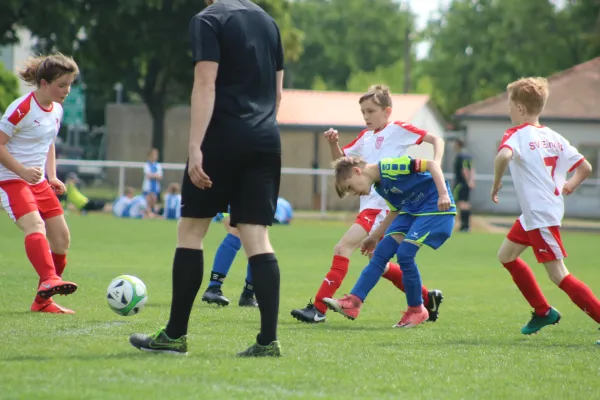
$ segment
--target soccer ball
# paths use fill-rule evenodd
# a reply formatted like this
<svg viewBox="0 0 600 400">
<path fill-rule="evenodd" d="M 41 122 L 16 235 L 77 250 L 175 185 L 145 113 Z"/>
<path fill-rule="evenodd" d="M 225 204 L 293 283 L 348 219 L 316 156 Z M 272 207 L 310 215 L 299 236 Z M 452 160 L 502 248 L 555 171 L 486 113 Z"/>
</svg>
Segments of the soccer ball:
<svg viewBox="0 0 600 400">
<path fill-rule="evenodd" d="M 137 277 L 129 275 L 121 275 L 112 280 L 107 289 L 107 298 L 109 306 L 115 313 L 124 316 L 131 316 L 136 314 L 143 309 L 147 300 L 147 290 L 145 284 Z"/>
</svg>

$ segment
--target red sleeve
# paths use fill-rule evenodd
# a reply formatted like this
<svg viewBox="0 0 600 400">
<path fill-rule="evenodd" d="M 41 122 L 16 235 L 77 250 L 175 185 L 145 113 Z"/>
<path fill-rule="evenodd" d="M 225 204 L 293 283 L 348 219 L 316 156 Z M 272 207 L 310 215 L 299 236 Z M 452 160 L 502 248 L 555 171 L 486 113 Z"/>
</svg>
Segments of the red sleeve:
<svg viewBox="0 0 600 400">
<path fill-rule="evenodd" d="M 398 121 L 396 121 L 393 123 L 401 127 L 407 131 L 412 133 L 416 135 L 415 138 L 414 144 L 420 144 L 423 142 L 423 138 L 427 135 L 427 131 L 418 128 L 414 126 L 409 123 Z"/>
<path fill-rule="evenodd" d="M 356 144 L 368 130 L 369 129 L 364 129 L 366 130 L 361 131 L 356 138 L 342 148 L 344 155 L 346 155 L 346 150 L 348 150 L 355 146 Z"/>
<path fill-rule="evenodd" d="M 519 129 L 521 127 L 514 127 L 516 128 L 511 128 L 506 131 L 505 132 L 502 139 L 497 151 L 499 152 L 502 148 L 507 148 L 514 152 L 514 149 L 508 144 L 507 143 L 511 138 Z"/>
<path fill-rule="evenodd" d="M 16 109 L 12 112 L 8 118 L 8 120 L 11 124 L 15 126 L 29 113 L 30 109 L 31 100 L 31 96 L 29 96 L 19 104 Z"/>
<path fill-rule="evenodd" d="M 572 172 L 576 170 L 575 169 L 585 161 L 585 158 L 583 157 L 572 166 L 568 171 L 568 172 Z"/>
</svg>

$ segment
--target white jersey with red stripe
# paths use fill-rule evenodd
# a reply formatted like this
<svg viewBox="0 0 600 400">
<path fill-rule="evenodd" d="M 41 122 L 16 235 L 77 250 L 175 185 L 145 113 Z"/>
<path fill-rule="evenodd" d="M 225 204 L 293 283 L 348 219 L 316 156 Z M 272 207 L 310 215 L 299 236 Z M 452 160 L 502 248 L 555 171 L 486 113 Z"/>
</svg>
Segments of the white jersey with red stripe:
<svg viewBox="0 0 600 400">
<path fill-rule="evenodd" d="M 49 109 L 44 109 L 37 101 L 33 92 L 19 98 L 10 104 L 0 121 L 0 130 L 8 135 L 10 139 L 6 145 L 8 152 L 20 163 L 26 167 L 40 167 L 44 170 L 49 149 L 58 133 L 63 115 L 63 109 L 60 103 L 54 102 Z M 17 175 L 0 164 L 0 181 L 15 179 L 20 179 Z"/>
<path fill-rule="evenodd" d="M 525 231 L 528 231 L 544 227 L 560 226 L 564 215 L 564 200 L 562 194 L 567 172 L 571 172 L 585 160 L 579 152 L 568 140 L 548 127 L 542 126 L 536 126 L 527 123 L 510 129 L 506 131 L 498 150 L 505 148 L 511 149 L 513 153 L 512 159 L 509 165 L 516 193 L 522 212 L 519 219 Z"/>
<path fill-rule="evenodd" d="M 385 127 L 380 130 L 364 130 L 348 145 L 344 146 L 342 150 L 346 156 L 353 156 L 360 157 L 368 163 L 373 164 L 377 163 L 384 158 L 393 157 L 399 157 L 405 155 L 410 146 L 421 144 L 427 132 L 407 123 L 397 121 L 388 123 Z M 369 209 L 373 209 L 388 210 L 387 202 L 372 188 L 369 195 L 364 196 L 360 196 L 360 210 Z"/>
</svg>

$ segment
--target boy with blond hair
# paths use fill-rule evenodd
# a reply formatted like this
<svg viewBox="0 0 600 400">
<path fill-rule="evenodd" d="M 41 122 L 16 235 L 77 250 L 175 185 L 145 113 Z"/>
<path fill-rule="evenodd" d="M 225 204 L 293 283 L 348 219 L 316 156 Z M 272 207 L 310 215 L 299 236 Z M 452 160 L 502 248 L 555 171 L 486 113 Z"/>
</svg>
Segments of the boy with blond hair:
<svg viewBox="0 0 600 400">
<path fill-rule="evenodd" d="M 498 193 L 502 186 L 502 177 L 509 166 L 517 197 L 522 213 L 511 229 L 498 252 L 498 259 L 510 273 L 516 285 L 534 310 L 531 320 L 521 329 L 521 333 L 529 335 L 537 332 L 545 326 L 558 323 L 562 315 L 554 308 L 550 306 L 540 289 L 533 273 L 526 263 L 519 257 L 527 247 L 531 247 L 538 262 L 543 263 L 550 279 L 570 297 L 572 301 L 596 322 L 600 324 L 600 302 L 586 285 L 568 272 L 563 260 L 567 256 L 560 234 L 560 227 L 564 212 L 564 195 L 570 195 L 591 173 L 592 167 L 569 141 L 553 130 L 540 124 L 539 118 L 549 95 L 547 79 L 537 77 L 521 78 L 507 86 L 509 115 L 516 126 L 506 131 L 498 150 L 494 165 L 494 180 L 491 192 L 492 202 L 499 203 Z M 575 172 L 570 179 L 566 180 L 566 172 Z"/>
</svg>

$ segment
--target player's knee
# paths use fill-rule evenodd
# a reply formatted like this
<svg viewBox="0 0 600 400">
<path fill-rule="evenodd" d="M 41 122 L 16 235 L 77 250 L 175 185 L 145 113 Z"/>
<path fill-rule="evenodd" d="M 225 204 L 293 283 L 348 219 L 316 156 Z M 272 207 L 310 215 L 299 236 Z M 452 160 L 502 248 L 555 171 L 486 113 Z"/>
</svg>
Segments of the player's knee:
<svg viewBox="0 0 600 400">
<path fill-rule="evenodd" d="M 499 249 L 497 255 L 497 259 L 498 259 L 500 263 L 505 264 L 510 262 L 515 260 L 512 260 L 510 256 L 511 255 L 508 255 L 501 249 Z"/>
<path fill-rule="evenodd" d="M 562 281 L 569 273 L 565 265 L 564 264 L 563 260 L 556 260 L 544 263 L 548 276 L 551 281 L 558 286 Z"/>
<path fill-rule="evenodd" d="M 65 229 L 58 233 L 56 233 L 48 237 L 48 239 L 52 252 L 60 254 L 65 254 L 68 250 L 70 246 L 70 234 L 69 230 L 65 225 Z"/>
<path fill-rule="evenodd" d="M 504 264 L 509 263 L 513 261 L 517 258 L 511 251 L 503 246 L 498 250 L 497 255 L 497 259 L 498 259 L 500 263 Z"/>
<path fill-rule="evenodd" d="M 247 257 L 251 257 L 255 255 L 269 253 L 273 253 L 274 251 L 269 239 L 267 227 L 262 225 L 242 224 L 238 224 L 238 228 L 243 247 L 246 253 Z"/>
<path fill-rule="evenodd" d="M 202 249 L 203 241 L 210 223 L 210 219 L 181 218 L 178 224 L 178 247 L 193 249 Z"/>
<path fill-rule="evenodd" d="M 239 238 L 240 238 L 240 234 L 238 230 L 234 227 L 228 226 L 226 226 L 227 233 L 235 236 Z"/>
<path fill-rule="evenodd" d="M 335 245 L 333 250 L 335 255 L 337 256 L 348 257 L 351 255 L 354 250 L 354 248 L 342 241 Z"/>
<path fill-rule="evenodd" d="M 417 253 L 420 248 L 418 245 L 408 242 L 404 242 L 398 246 L 397 253 L 397 260 L 401 267 L 406 266 L 414 265 L 415 259 Z"/>
<path fill-rule="evenodd" d="M 46 231 L 44 222 L 38 212 L 32 212 L 20 218 L 16 223 L 19 228 L 24 232 L 25 236 L 35 233 L 41 233 L 46 236 Z"/>
</svg>

